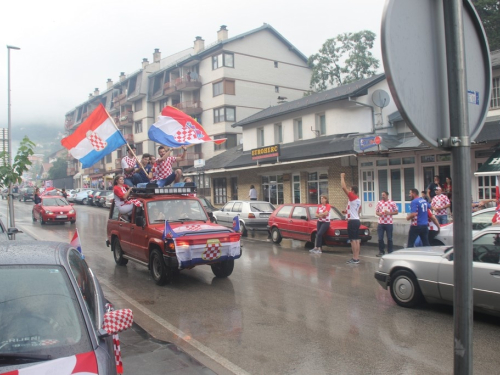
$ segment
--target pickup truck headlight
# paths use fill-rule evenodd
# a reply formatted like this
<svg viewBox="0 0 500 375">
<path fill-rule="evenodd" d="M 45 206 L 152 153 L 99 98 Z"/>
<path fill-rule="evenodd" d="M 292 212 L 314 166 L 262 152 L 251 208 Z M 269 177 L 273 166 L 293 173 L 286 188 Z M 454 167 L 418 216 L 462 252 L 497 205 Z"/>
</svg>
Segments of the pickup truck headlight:
<svg viewBox="0 0 500 375">
<path fill-rule="evenodd" d="M 335 236 L 340 236 L 340 230 L 336 229 L 338 230 L 334 230 L 336 231 L 334 232 Z"/>
</svg>

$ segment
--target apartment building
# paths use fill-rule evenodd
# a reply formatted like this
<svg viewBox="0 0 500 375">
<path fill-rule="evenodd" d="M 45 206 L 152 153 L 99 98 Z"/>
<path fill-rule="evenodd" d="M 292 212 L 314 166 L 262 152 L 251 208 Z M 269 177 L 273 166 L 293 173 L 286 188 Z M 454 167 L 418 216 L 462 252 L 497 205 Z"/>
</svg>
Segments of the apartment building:
<svg viewBox="0 0 500 375">
<path fill-rule="evenodd" d="M 192 166 L 195 160 L 210 158 L 241 143 L 241 129 L 231 125 L 281 101 L 301 98 L 308 89 L 311 72 L 307 64 L 307 58 L 270 25 L 265 24 L 258 28 L 230 38 L 228 29 L 224 24 L 217 32 L 215 42 L 207 45 L 202 37 L 196 36 L 193 46 L 162 59 L 159 49 L 154 50 L 152 63 L 143 58 L 141 69 L 129 74 L 121 73 L 116 83 L 108 79 L 106 90 L 101 93 L 97 88 L 89 95 L 88 100 L 66 114 L 65 129 L 71 134 L 101 102 L 113 118 L 128 142 L 136 144 L 138 156 L 146 152 L 156 154 L 157 145 L 148 139 L 147 134 L 149 128 L 166 105 L 172 105 L 193 117 L 202 124 L 209 135 L 216 139 L 228 138 L 221 146 L 209 143 L 188 148 L 187 158 L 176 166 L 186 168 Z M 73 172 L 76 186 L 90 186 L 109 181 L 120 168 L 120 160 L 126 153 L 124 148 L 112 153 L 91 168 L 82 171 L 76 160 L 69 158 L 68 172 Z"/>
</svg>

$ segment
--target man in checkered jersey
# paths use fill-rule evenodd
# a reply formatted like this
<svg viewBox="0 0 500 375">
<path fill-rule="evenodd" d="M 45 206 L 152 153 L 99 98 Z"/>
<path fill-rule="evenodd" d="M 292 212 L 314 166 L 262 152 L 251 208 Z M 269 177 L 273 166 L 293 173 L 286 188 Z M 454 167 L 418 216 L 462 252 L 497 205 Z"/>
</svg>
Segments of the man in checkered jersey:
<svg viewBox="0 0 500 375">
<path fill-rule="evenodd" d="M 361 210 L 361 202 L 358 196 L 358 186 L 352 186 L 348 191 L 345 181 L 345 173 L 341 173 L 341 186 L 343 190 L 347 196 L 349 201 L 347 207 L 346 213 L 346 217 L 348 221 L 348 237 L 350 241 L 353 255 L 352 259 L 351 259 L 345 263 L 350 264 L 359 264 L 360 244 L 361 241 L 359 235 L 360 221 L 359 214 Z"/>
<path fill-rule="evenodd" d="M 164 146 L 160 146 L 158 149 L 159 156 L 156 160 L 155 166 L 153 166 L 153 176 L 154 180 L 156 180 L 159 187 L 167 186 L 174 182 L 179 182 L 182 177 L 182 170 L 178 169 L 174 171 L 172 166 L 174 162 L 181 161 L 185 159 L 186 153 L 186 146 L 182 146 L 183 151 L 182 155 L 177 157 L 169 156 L 171 152 L 171 149 L 166 150 Z"/>
<path fill-rule="evenodd" d="M 127 149 L 127 156 L 123 157 L 121 161 L 121 166 L 123 169 L 123 174 L 125 179 L 124 183 L 130 187 L 134 186 L 133 181 L 133 175 L 135 171 L 135 167 L 137 162 L 134 156 L 134 151 L 132 150 L 136 150 L 135 145 L 131 144 Z"/>
<path fill-rule="evenodd" d="M 391 200 L 389 200 L 389 193 L 386 191 L 382 191 L 382 198 L 377 204 L 375 214 L 379 217 L 378 221 L 377 234 L 378 232 L 379 252 L 376 257 L 380 257 L 385 254 L 384 231 L 387 235 L 388 246 L 388 253 L 392 253 L 393 249 L 393 215 L 398 214 L 398 210 L 396 204 Z"/>
<path fill-rule="evenodd" d="M 438 185 L 435 190 L 436 195 L 432 199 L 431 206 L 437 219 L 440 224 L 447 224 L 448 220 L 447 212 L 447 208 L 449 208 L 451 204 L 446 194 L 442 194 L 442 188 Z"/>
</svg>

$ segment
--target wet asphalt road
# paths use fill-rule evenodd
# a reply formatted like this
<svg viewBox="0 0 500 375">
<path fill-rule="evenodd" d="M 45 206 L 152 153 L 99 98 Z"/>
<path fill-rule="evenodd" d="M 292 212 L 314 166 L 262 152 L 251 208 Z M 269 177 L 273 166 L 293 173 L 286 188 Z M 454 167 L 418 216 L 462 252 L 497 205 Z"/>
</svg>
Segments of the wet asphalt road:
<svg viewBox="0 0 500 375">
<path fill-rule="evenodd" d="M 372 276 L 378 265 L 375 246 L 363 246 L 360 265 L 346 265 L 345 261 L 350 258 L 350 247 L 328 248 L 329 252 L 314 256 L 310 255 L 302 242 L 285 240 L 279 246 L 266 241 L 266 235 L 257 234 L 243 240 L 243 257 L 236 262 L 233 274 L 227 279 L 216 279 L 208 266 L 182 272 L 170 285 L 159 287 L 153 283 L 146 268 L 131 262 L 125 267 L 115 266 L 112 254 L 105 245 L 107 209 L 77 205 L 77 223 L 86 259 L 99 279 L 107 296 L 117 308 L 133 308 L 136 322 L 155 338 L 173 343 L 219 374 L 453 374 L 453 324 L 452 307 L 428 305 L 415 309 L 404 309 L 394 304 L 389 292 L 382 289 Z M 500 319 L 476 313 L 474 321 L 474 374 L 498 374 L 500 359 L 497 354 L 500 341 Z M 70 241 L 75 229 L 68 224 L 42 226 L 31 222 L 31 203 L 16 202 L 16 224 L 35 237 L 49 240 Z M 5 220 L 7 203 L 0 201 L 0 210 Z"/>
</svg>

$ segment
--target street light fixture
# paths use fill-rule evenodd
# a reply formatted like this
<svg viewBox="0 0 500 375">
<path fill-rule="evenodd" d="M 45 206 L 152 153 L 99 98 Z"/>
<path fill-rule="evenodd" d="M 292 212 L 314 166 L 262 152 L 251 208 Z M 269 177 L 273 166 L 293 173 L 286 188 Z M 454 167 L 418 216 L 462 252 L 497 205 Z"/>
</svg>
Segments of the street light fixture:
<svg viewBox="0 0 500 375">
<path fill-rule="evenodd" d="M 12 165 L 12 142 L 11 119 L 11 98 L 10 93 L 11 95 L 10 82 L 10 53 L 11 49 L 14 50 L 20 50 L 20 48 L 18 47 L 7 45 L 8 53 L 8 162 L 11 167 Z M 15 227 L 14 208 L 12 192 L 12 182 L 9 186 L 9 218 L 11 227 Z M 15 235 L 13 234 L 11 239 L 15 239 Z"/>
</svg>

